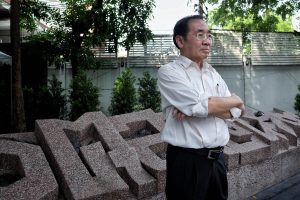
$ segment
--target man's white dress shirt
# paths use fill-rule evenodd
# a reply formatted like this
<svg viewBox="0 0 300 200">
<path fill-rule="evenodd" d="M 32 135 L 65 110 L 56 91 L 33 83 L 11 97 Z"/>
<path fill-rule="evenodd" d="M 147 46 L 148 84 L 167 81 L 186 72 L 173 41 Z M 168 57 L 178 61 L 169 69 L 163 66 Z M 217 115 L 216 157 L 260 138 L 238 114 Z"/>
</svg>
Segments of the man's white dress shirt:
<svg viewBox="0 0 300 200">
<path fill-rule="evenodd" d="M 220 146 L 225 146 L 229 140 L 229 135 L 228 128 L 224 120 L 213 116 L 208 116 L 208 98 L 212 96 L 219 96 L 223 97 L 231 95 L 226 84 L 219 74 L 219 73 L 205 61 L 201 71 L 194 62 L 183 56 L 179 56 L 177 60 L 161 67 L 158 71 L 158 84 L 162 100 L 162 109 L 165 119 L 165 126 L 162 132 L 162 140 L 175 146 L 194 148 L 212 148 Z M 185 120 L 180 121 L 173 117 L 172 112 L 174 107 L 175 107 L 187 116 L 183 119 Z M 235 112 L 231 112 L 235 116 Z"/>
</svg>

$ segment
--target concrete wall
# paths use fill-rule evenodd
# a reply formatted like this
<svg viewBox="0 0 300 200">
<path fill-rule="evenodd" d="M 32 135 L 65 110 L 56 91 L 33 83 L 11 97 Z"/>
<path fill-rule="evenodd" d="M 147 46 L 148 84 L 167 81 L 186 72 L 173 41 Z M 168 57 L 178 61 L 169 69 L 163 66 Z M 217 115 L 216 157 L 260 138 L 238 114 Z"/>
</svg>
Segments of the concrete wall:
<svg viewBox="0 0 300 200">
<path fill-rule="evenodd" d="M 254 111 L 258 110 L 265 111 L 271 110 L 275 107 L 284 110 L 295 113 L 293 106 L 294 106 L 294 98 L 298 92 L 297 88 L 300 83 L 300 66 L 253 66 L 249 65 L 244 67 L 240 66 L 228 67 L 217 66 L 216 69 L 221 75 L 226 82 L 231 92 L 240 96 L 245 102 L 248 108 Z M 100 99 L 101 103 L 102 111 L 107 114 L 107 110 L 110 104 L 112 90 L 114 82 L 119 74 L 125 69 L 123 68 L 113 68 L 111 69 L 88 70 L 88 74 L 93 82 L 100 90 L 101 95 Z M 60 69 L 60 70 L 49 68 L 48 75 L 50 79 L 53 73 L 58 77 L 59 80 L 63 82 L 63 87 L 69 88 L 71 77 L 71 69 Z M 156 78 L 157 76 L 157 68 L 131 68 L 137 79 L 141 77 L 144 71 L 149 71 L 152 76 Z"/>
<path fill-rule="evenodd" d="M 257 110 L 266 111 L 271 110 L 275 107 L 295 113 L 294 107 L 294 99 L 299 90 L 297 88 L 300 83 L 300 66 L 249 66 L 251 65 L 243 67 L 216 67 L 216 69 L 221 75 L 226 82 L 232 93 L 235 93 L 240 96 L 244 100 L 247 107 L 253 110 Z"/>
<path fill-rule="evenodd" d="M 256 67 L 254 66 L 246 67 L 246 79 L 245 96 L 246 104 L 251 107 L 264 111 L 270 110 L 275 107 L 292 112 L 295 112 L 293 107 L 294 105 L 295 97 L 298 92 L 298 85 L 300 85 L 300 65 L 298 66 L 272 66 Z"/>
</svg>

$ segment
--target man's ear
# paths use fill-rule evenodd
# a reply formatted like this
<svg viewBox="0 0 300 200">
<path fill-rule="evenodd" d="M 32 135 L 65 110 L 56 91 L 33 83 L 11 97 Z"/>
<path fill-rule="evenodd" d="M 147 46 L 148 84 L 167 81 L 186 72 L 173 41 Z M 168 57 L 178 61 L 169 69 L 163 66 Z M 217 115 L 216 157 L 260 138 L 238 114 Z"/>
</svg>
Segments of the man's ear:
<svg viewBox="0 0 300 200">
<path fill-rule="evenodd" d="M 178 35 L 175 37 L 175 39 L 176 43 L 180 49 L 183 47 L 184 42 L 184 38 L 182 36 Z"/>
</svg>

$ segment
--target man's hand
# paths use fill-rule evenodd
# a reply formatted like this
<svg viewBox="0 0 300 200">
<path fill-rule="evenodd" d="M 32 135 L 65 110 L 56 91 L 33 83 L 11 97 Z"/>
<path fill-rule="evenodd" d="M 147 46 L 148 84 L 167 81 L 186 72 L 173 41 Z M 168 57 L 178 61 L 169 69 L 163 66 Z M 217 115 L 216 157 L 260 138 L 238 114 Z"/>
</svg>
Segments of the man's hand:
<svg viewBox="0 0 300 200">
<path fill-rule="evenodd" d="M 174 106 L 172 114 L 174 118 L 175 118 L 180 121 L 182 121 L 186 116 L 186 115 L 176 108 Z"/>
<path fill-rule="evenodd" d="M 244 102 L 242 101 L 240 97 L 234 94 L 230 95 L 232 96 L 222 97 L 218 97 L 212 96 L 208 98 L 208 114 L 211 116 L 220 117 L 218 118 L 227 119 L 231 119 L 232 117 L 230 110 L 231 109 L 235 107 L 240 109 L 241 111 L 241 115 L 243 115 L 245 110 Z"/>
<path fill-rule="evenodd" d="M 242 105 L 238 107 L 241 111 L 241 113 L 240 117 L 242 117 L 244 115 L 245 111 L 245 107 L 244 102 Z"/>
<path fill-rule="evenodd" d="M 208 100 L 215 101 L 216 101 L 217 104 L 215 108 L 215 114 L 213 114 L 213 116 L 218 117 L 222 119 L 231 119 L 232 117 L 230 110 L 233 107 L 239 108 L 241 111 L 241 115 L 239 116 L 243 116 L 245 111 L 245 107 L 244 103 L 238 95 L 232 94 L 232 96 L 228 97 L 213 97 Z M 181 121 L 185 119 L 186 115 L 179 110 L 175 107 L 174 106 L 172 113 L 173 117 L 175 118 L 179 121 Z"/>
<path fill-rule="evenodd" d="M 237 99 L 237 100 L 241 102 L 241 104 L 236 107 L 239 108 L 241 111 L 241 115 L 239 116 L 243 116 L 245 112 L 245 107 L 244 103 L 239 96 L 238 96 L 233 93 L 232 96 Z"/>
</svg>

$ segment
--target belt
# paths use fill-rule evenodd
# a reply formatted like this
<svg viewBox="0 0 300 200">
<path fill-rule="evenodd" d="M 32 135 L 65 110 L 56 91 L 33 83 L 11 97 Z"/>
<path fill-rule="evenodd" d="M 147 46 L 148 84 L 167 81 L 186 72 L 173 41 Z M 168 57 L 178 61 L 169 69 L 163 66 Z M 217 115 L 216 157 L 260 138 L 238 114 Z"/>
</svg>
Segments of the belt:
<svg viewBox="0 0 300 200">
<path fill-rule="evenodd" d="M 188 148 L 175 146 L 168 144 L 168 147 L 175 150 L 178 150 L 190 153 L 195 154 L 206 157 L 208 159 L 214 160 L 219 158 L 222 153 L 223 153 L 224 147 L 208 148 L 199 148 L 201 149 Z"/>
</svg>

